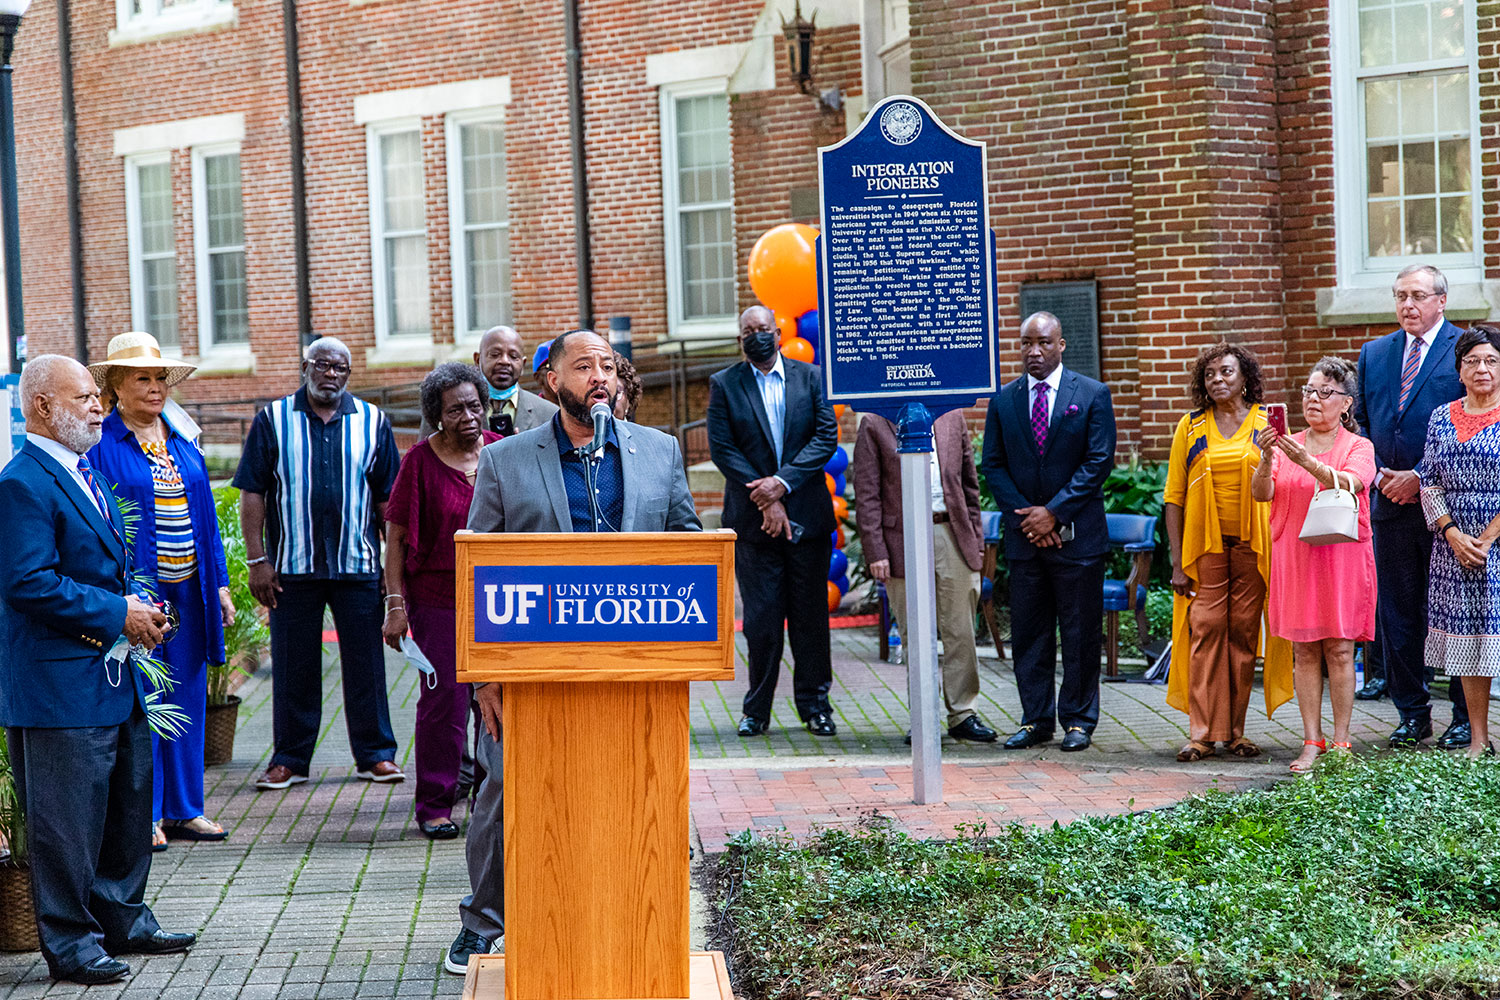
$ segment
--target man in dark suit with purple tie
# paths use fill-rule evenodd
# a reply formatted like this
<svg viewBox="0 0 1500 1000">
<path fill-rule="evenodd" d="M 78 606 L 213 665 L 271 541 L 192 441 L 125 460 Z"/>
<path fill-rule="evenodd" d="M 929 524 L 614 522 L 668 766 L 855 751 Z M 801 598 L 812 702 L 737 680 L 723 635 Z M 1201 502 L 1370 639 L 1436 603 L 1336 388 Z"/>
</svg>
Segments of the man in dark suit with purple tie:
<svg viewBox="0 0 1500 1000">
<path fill-rule="evenodd" d="M 1362 346 L 1358 363 L 1358 395 L 1352 410 L 1361 430 L 1373 443 L 1377 461 L 1370 511 L 1377 573 L 1377 628 L 1388 689 L 1402 721 L 1388 739 L 1391 747 L 1410 748 L 1432 734 L 1429 684 L 1433 674 L 1425 664 L 1429 570 L 1432 541 L 1418 498 L 1419 482 L 1415 472 L 1425 448 L 1428 420 L 1433 410 L 1465 394 L 1456 372 L 1454 348 L 1461 331 L 1445 318 L 1447 280 L 1436 267 L 1414 264 L 1400 271 L 1392 287 L 1400 329 Z M 1471 741 L 1468 714 L 1460 684 L 1450 683 L 1452 722 L 1436 743 L 1447 750 L 1467 747 Z"/>
</svg>

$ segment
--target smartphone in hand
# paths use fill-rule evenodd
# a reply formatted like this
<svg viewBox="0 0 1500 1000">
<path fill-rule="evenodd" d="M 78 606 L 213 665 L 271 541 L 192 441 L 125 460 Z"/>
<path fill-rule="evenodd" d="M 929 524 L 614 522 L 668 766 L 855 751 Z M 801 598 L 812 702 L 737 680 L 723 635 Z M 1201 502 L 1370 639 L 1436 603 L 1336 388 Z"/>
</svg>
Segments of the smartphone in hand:
<svg viewBox="0 0 1500 1000">
<path fill-rule="evenodd" d="M 1282 403 L 1267 404 L 1268 420 L 1269 425 L 1282 435 L 1288 435 L 1287 414 L 1287 405 Z"/>
</svg>

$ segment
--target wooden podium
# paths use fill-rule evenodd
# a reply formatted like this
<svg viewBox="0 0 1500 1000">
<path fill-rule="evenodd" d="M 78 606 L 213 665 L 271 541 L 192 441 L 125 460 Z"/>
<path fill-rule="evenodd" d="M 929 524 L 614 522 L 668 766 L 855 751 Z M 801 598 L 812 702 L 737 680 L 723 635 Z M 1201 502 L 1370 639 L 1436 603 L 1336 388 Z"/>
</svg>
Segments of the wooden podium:
<svg viewBox="0 0 1500 1000">
<path fill-rule="evenodd" d="M 464 997 L 518 1000 L 733 1000 L 721 953 L 689 953 L 688 681 L 734 679 L 734 531 L 600 534 L 457 534 L 457 674 L 459 681 L 503 683 L 505 955 L 475 957 L 469 964 Z M 639 568 L 644 576 L 689 568 L 717 583 L 717 594 L 700 608 L 715 638 L 684 641 L 639 641 L 622 626 L 619 641 L 550 641 L 586 633 L 577 618 L 589 609 L 554 597 L 577 584 L 530 588 L 535 628 L 547 628 L 549 641 L 478 641 L 475 613 L 497 622 L 496 606 L 511 614 L 493 585 L 482 592 L 475 576 L 497 571 L 515 577 L 591 579 Z M 626 602 L 595 606 L 590 640 L 600 639 L 600 622 Z M 655 613 L 636 602 L 635 625 Z"/>
</svg>

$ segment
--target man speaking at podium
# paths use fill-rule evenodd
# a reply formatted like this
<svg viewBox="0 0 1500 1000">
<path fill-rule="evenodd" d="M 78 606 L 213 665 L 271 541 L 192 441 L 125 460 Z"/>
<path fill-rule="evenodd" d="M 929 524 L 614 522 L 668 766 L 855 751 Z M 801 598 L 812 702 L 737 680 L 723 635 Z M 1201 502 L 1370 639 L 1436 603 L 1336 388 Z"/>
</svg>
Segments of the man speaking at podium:
<svg viewBox="0 0 1500 1000">
<path fill-rule="evenodd" d="M 481 451 L 467 528 L 476 532 L 647 532 L 701 530 L 675 437 L 612 417 L 620 389 L 612 349 L 606 339 L 585 329 L 560 334 L 550 343 L 547 382 L 557 397 L 561 410 L 545 424 L 487 446 Z M 500 738 L 501 696 L 496 684 L 475 686 L 475 698 L 482 716 L 476 759 L 487 773 L 478 790 L 465 845 L 472 891 L 460 904 L 462 929 L 444 961 L 449 972 L 464 973 L 470 955 L 487 953 L 503 933 L 502 754 Z"/>
</svg>

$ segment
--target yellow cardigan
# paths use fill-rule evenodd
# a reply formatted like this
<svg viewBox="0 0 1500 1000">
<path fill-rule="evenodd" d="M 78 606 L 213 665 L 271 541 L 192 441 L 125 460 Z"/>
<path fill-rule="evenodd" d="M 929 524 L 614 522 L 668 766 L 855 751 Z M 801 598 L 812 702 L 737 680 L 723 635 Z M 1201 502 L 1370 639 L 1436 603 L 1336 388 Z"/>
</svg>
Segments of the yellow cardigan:
<svg viewBox="0 0 1500 1000">
<path fill-rule="evenodd" d="M 1197 563 L 1202 554 L 1221 552 L 1224 531 L 1219 522 L 1207 452 L 1207 421 L 1212 419 L 1212 410 L 1196 410 L 1184 416 L 1177 426 L 1170 453 L 1169 482 L 1185 475 L 1182 559 L 1184 572 L 1196 584 L 1199 579 Z M 1271 539 L 1268 504 L 1253 502 L 1248 487 L 1259 454 L 1253 449 L 1247 452 L 1240 471 L 1243 498 L 1240 523 L 1230 534 L 1249 542 L 1257 557 L 1259 573 L 1269 586 Z M 1263 606 L 1258 650 L 1264 661 L 1263 686 L 1268 717 L 1293 696 L 1291 642 L 1269 634 Z M 1180 711 L 1188 712 L 1191 662 L 1188 612 L 1192 598 L 1175 595 L 1173 609 L 1173 639 L 1167 703 Z M 1254 438 L 1268 425 L 1265 408 L 1257 403 L 1248 414 Z"/>
</svg>

